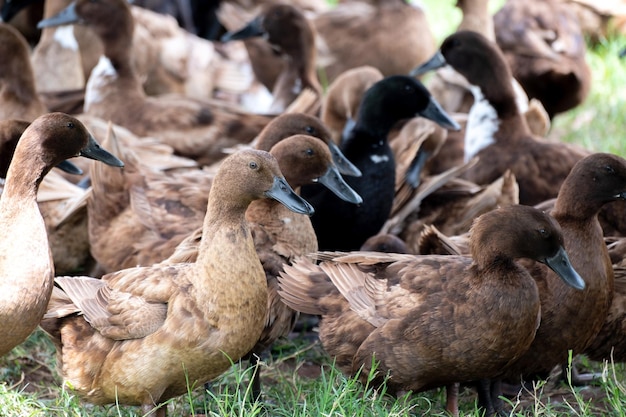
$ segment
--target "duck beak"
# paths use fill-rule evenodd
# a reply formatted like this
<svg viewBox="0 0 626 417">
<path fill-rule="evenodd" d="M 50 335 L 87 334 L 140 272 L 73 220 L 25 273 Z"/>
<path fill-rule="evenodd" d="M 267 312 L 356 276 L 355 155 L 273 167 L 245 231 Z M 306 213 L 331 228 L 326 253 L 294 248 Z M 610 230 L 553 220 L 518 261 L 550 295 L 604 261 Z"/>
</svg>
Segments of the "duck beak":
<svg viewBox="0 0 626 417">
<path fill-rule="evenodd" d="M 83 171 L 77 166 L 73 163 L 67 160 L 66 160 L 56 165 L 56 167 L 67 173 L 74 175 L 82 175 Z"/>
<path fill-rule="evenodd" d="M 361 171 L 347 159 L 340 149 L 336 144 L 332 142 L 328 144 L 333 160 L 336 165 L 338 170 L 341 174 L 350 176 L 359 177 L 362 175 Z"/>
<path fill-rule="evenodd" d="M 575 270 L 571 264 L 567 254 L 564 248 L 560 247 L 559 251 L 553 256 L 542 261 L 559 276 L 565 283 L 574 288 L 580 290 L 585 289 L 585 282 Z"/>
<path fill-rule="evenodd" d="M 458 131 L 461 129 L 460 125 L 449 116 L 436 100 L 431 96 L 429 99 L 429 103 L 425 109 L 418 113 L 421 116 L 431 120 L 435 122 L 444 128 L 451 130 Z"/>
<path fill-rule="evenodd" d="M 410 73 L 411 76 L 416 77 L 424 74 L 430 71 L 435 70 L 444 66 L 447 65 L 445 58 L 438 50 L 429 60 L 417 67 L 413 69 Z"/>
<path fill-rule="evenodd" d="M 263 27 L 263 20 L 261 16 L 258 16 L 238 31 L 230 32 L 225 33 L 219 40 L 223 43 L 234 40 L 242 40 L 254 37 L 264 36 L 266 32 Z"/>
<path fill-rule="evenodd" d="M 72 1 L 72 3 L 55 15 L 47 19 L 41 20 L 37 25 L 37 29 L 42 29 L 48 27 L 61 26 L 61 25 L 78 23 L 80 19 L 76 12 L 76 3 Z"/>
<path fill-rule="evenodd" d="M 284 205 L 289 209 L 297 213 L 310 216 L 314 214 L 314 208 L 305 200 L 294 192 L 284 178 L 280 177 L 274 177 L 273 187 L 264 193 L 266 197 L 275 199 Z"/>
<path fill-rule="evenodd" d="M 418 187 L 420 183 L 420 175 L 427 161 L 431 154 L 431 152 L 420 150 L 416 155 L 409 166 L 405 175 L 406 182 L 414 189 Z"/>
<path fill-rule="evenodd" d="M 100 146 L 92 135 L 89 136 L 88 144 L 80 151 L 79 155 L 87 158 L 97 160 L 102 162 L 108 165 L 118 167 L 123 167 L 124 163 L 116 157 L 104 149 L 100 147 Z"/>
<path fill-rule="evenodd" d="M 338 169 L 333 165 L 331 165 L 324 175 L 318 178 L 318 182 L 325 186 L 343 200 L 357 205 L 363 203 L 362 197 L 349 186 L 342 177 Z"/>
</svg>

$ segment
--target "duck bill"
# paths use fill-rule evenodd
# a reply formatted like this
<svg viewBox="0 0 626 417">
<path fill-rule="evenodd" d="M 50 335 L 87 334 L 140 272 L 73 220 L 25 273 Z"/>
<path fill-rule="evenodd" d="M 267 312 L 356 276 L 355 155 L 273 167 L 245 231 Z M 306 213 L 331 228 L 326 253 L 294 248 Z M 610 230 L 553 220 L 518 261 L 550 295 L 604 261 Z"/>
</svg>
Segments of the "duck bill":
<svg viewBox="0 0 626 417">
<path fill-rule="evenodd" d="M 76 3 L 72 2 L 71 4 L 52 17 L 42 20 L 37 24 L 37 29 L 42 29 L 48 27 L 60 26 L 62 25 L 78 23 L 80 19 L 76 12 Z"/>
<path fill-rule="evenodd" d="M 331 165 L 324 175 L 318 178 L 318 182 L 322 184 L 332 191 L 336 195 L 343 200 L 357 205 L 363 203 L 362 197 L 349 186 L 342 177 L 339 171 L 336 167 Z"/>
<path fill-rule="evenodd" d="M 423 75 L 427 72 L 432 71 L 447 65 L 445 58 L 438 50 L 429 60 L 417 67 L 413 69 L 410 73 L 411 76 L 416 77 Z"/>
<path fill-rule="evenodd" d="M 359 177 L 362 175 L 361 171 L 347 159 L 340 149 L 336 144 L 331 142 L 328 145 L 334 162 L 338 170 L 341 174 L 350 176 Z"/>
<path fill-rule="evenodd" d="M 101 147 L 100 146 L 92 135 L 89 136 L 88 144 L 80 151 L 79 155 L 87 158 L 97 160 L 102 162 L 108 165 L 118 167 L 123 167 L 124 163 L 112 154 Z"/>
<path fill-rule="evenodd" d="M 414 189 L 418 187 L 420 183 L 420 176 L 423 169 L 431 154 L 431 152 L 420 150 L 416 155 L 409 166 L 405 175 L 406 182 Z"/>
<path fill-rule="evenodd" d="M 272 188 L 264 193 L 267 198 L 272 198 L 278 201 L 294 212 L 310 216 L 314 214 L 314 208 L 305 200 L 294 192 L 284 178 L 279 177 L 275 177 Z"/>
<path fill-rule="evenodd" d="M 545 259 L 543 262 L 555 272 L 566 284 L 576 289 L 581 290 L 585 288 L 585 282 L 575 270 L 571 264 L 568 256 L 564 248 L 560 247 L 559 251 L 553 256 Z"/>
<path fill-rule="evenodd" d="M 459 131 L 461 128 L 459 124 L 451 118 L 434 98 L 430 96 L 428 106 L 424 110 L 419 113 L 421 116 L 431 120 L 443 127 L 450 130 Z"/>
<path fill-rule="evenodd" d="M 82 175 L 83 171 L 77 166 L 73 163 L 67 160 L 66 160 L 56 165 L 56 167 L 69 174 L 76 175 Z"/>
<path fill-rule="evenodd" d="M 244 40 L 250 38 L 262 36 L 266 33 L 262 25 L 262 21 L 263 19 L 259 16 L 251 21 L 245 26 L 237 31 L 232 32 L 228 32 L 223 35 L 220 40 L 222 42 L 226 42 L 234 40 Z"/>
</svg>

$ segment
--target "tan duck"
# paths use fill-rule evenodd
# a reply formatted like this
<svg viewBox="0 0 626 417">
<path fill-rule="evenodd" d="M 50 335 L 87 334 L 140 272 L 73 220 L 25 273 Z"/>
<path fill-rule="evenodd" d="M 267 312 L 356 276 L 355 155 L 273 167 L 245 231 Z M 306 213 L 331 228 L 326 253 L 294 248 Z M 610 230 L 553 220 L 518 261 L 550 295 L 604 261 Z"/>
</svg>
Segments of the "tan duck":
<svg viewBox="0 0 626 417">
<path fill-rule="evenodd" d="M 533 208 L 525 206 L 509 206 L 488 213 L 477 219 L 472 230 L 472 258 L 460 256 L 422 256 L 368 252 L 333 253 L 321 252 L 315 257 L 322 261 L 318 264 L 307 258 L 300 259 L 291 266 L 287 266 L 279 279 L 280 295 L 289 306 L 299 311 L 322 316 L 319 326 L 322 345 L 341 370 L 350 376 L 360 372 L 361 380 L 369 376 L 373 359 L 378 362 L 374 383 L 381 383 L 388 374 L 387 386 L 393 393 L 402 390 L 418 391 L 497 375 L 503 367 L 523 353 L 532 342 L 539 319 L 540 307 L 537 287 L 528 272 L 514 261 L 518 258 L 531 258 L 553 266 L 567 283 L 579 287 L 585 285 L 567 259 L 559 226 L 553 218 Z"/>
<path fill-rule="evenodd" d="M 127 128 L 139 136 L 152 136 L 173 147 L 178 154 L 192 158 L 203 164 L 209 164 L 224 157 L 223 148 L 252 140 L 270 119 L 266 117 L 224 109 L 211 102 L 175 95 L 147 97 L 133 68 L 130 57 L 134 23 L 128 3 L 123 0 L 109 0 L 101 2 L 91 2 L 87 0 L 77 0 L 57 15 L 39 23 L 40 28 L 79 22 L 92 28 L 104 43 L 104 54 L 92 72 L 87 85 L 84 109 L 86 113 L 111 121 Z"/>
<path fill-rule="evenodd" d="M 3 256 L 0 262 L 0 285 L 2 289 L 0 299 L 0 325 L 4 336 L 0 344 L 1 356 L 26 339 L 39 323 L 45 311 L 53 286 L 54 269 L 45 226 L 36 199 L 38 188 L 44 176 L 56 165 L 68 158 L 82 156 L 97 159 L 114 166 L 123 166 L 121 162 L 99 146 L 91 135 L 77 119 L 61 113 L 51 113 L 38 118 L 24 131 L 15 150 L 8 172 L 0 203 L 0 227 L 2 239 L 0 245 Z"/>
<path fill-rule="evenodd" d="M 48 111 L 37 94 L 34 75 L 30 61 L 30 49 L 23 36 L 12 26 L 0 22 L 0 56 L 4 57 L 0 65 L 0 120 L 16 119 L 32 121 Z"/>
<path fill-rule="evenodd" d="M 268 288 L 268 310 L 263 331 L 258 341 L 247 356 L 256 367 L 253 378 L 252 391 L 254 398 L 259 398 L 261 394 L 260 371 L 258 360 L 264 352 L 278 339 L 287 335 L 294 327 L 298 314 L 283 303 L 278 295 L 277 275 L 283 270 L 283 265 L 292 261 L 297 257 L 317 251 L 318 247 L 315 232 L 308 217 L 291 213 L 276 201 L 260 200 L 252 203 L 246 212 L 246 219 L 249 223 L 252 233 L 256 250 L 265 271 Z M 272 147 L 270 152 L 276 157 L 287 181 L 297 193 L 303 185 L 318 182 L 326 186 L 341 198 L 356 204 L 361 201 L 360 197 L 343 181 L 333 163 L 327 146 L 319 139 L 309 136 L 295 135 L 284 139 Z M 166 262 L 171 263 L 196 261 L 199 243 L 203 235 L 202 229 L 198 229 L 182 241 L 173 254 Z"/>
<path fill-rule="evenodd" d="M 515 78 L 519 81 L 529 97 L 539 99 L 551 118 L 576 106 L 583 102 L 589 92 L 591 83 L 591 71 L 586 59 L 586 49 L 585 40 L 575 12 L 570 3 L 557 0 L 507 0 L 504 5 L 494 16 L 494 25 L 497 43 L 504 54 Z"/>
<path fill-rule="evenodd" d="M 54 291 L 46 317 L 41 324 L 57 344 L 59 369 L 66 383 L 85 400 L 97 404 L 117 403 L 142 406 L 143 413 L 148 413 L 157 405 L 221 374 L 253 347 L 262 331 L 267 307 L 267 287 L 265 277 L 244 214 L 252 200 L 275 197 L 297 213 L 312 214 L 312 207 L 294 193 L 282 176 L 276 160 L 266 151 L 242 150 L 224 160 L 213 182 L 203 227 L 206 238 L 201 241 L 196 263 L 167 264 L 127 269 L 95 279 L 88 277 L 58 277 L 56 281 L 60 288 Z M 167 407 L 160 407 L 154 415 L 165 416 Z"/>
<path fill-rule="evenodd" d="M 283 68 L 275 82 L 272 91 L 273 101 L 268 112 L 275 114 L 283 112 L 303 90 L 309 89 L 315 92 L 321 103 L 322 89 L 317 76 L 316 67 L 315 29 L 300 10 L 293 6 L 286 4 L 274 4 L 266 7 L 252 20 L 237 31 L 229 32 L 222 36 L 221 41 L 224 42 L 262 36 L 271 46 L 275 53 L 280 54 L 284 62 Z M 313 114 L 315 114 L 320 110 L 318 105 Z"/>
<path fill-rule="evenodd" d="M 213 169 L 191 170 L 170 173 L 156 172 L 142 165 L 130 146 L 108 144 L 127 161 L 127 167 L 122 173 L 92 165 L 92 193 L 88 201 L 89 231 L 93 256 L 105 270 L 109 272 L 138 265 L 148 265 L 163 260 L 172 254 L 177 244 L 189 234 L 201 226 L 205 214 L 207 198 L 214 174 Z M 332 145 L 329 132 L 317 118 L 303 114 L 289 113 L 279 116 L 270 122 L 255 141 L 257 148 L 268 151 L 277 143 L 286 137 L 298 134 L 317 137 Z M 351 165 L 334 144 L 331 148 L 334 161 L 341 161 L 336 165 L 341 172 L 351 172 Z M 120 245 L 121 241 L 129 244 Z"/>
</svg>

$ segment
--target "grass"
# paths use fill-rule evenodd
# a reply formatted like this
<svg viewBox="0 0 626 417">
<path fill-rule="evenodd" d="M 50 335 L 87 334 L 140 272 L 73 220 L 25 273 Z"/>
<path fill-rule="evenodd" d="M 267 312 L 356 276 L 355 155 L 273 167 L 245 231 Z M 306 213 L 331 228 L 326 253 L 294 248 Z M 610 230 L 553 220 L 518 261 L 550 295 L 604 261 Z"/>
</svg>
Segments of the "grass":
<svg viewBox="0 0 626 417">
<path fill-rule="evenodd" d="M 274 357 L 266 359 L 263 366 L 264 403 L 248 402 L 250 370 L 239 364 L 212 383 L 211 390 L 197 389 L 168 402 L 169 415 L 248 416 L 423 416 L 445 416 L 443 409 L 445 394 L 442 389 L 395 398 L 385 394 L 384 388 L 379 390 L 342 375 L 318 345 L 295 339 L 275 348 Z M 141 415 L 138 408 L 118 405 L 94 406 L 83 403 L 68 390 L 60 386 L 60 379 L 55 371 L 54 348 L 41 331 L 37 331 L 24 343 L 0 359 L 0 416 L 128 417 Z M 589 60 L 593 73 L 592 89 L 586 101 L 576 109 L 555 118 L 550 135 L 598 151 L 604 151 L 626 156 L 626 143 L 623 132 L 626 109 L 626 60 L 618 58 L 618 51 L 626 45 L 625 36 L 602 40 L 589 48 Z M 594 386 L 574 387 L 566 383 L 540 382 L 519 398 L 509 400 L 509 416 L 591 416 L 626 417 L 626 392 L 624 364 L 594 363 L 577 357 L 578 366 L 603 374 L 601 380 Z M 453 8 L 454 0 L 424 0 L 431 22 L 442 22 L 433 26 L 437 39 L 442 40 L 460 21 L 460 13 Z M 460 409 L 463 416 L 478 417 L 473 389 L 462 387 Z"/>
</svg>

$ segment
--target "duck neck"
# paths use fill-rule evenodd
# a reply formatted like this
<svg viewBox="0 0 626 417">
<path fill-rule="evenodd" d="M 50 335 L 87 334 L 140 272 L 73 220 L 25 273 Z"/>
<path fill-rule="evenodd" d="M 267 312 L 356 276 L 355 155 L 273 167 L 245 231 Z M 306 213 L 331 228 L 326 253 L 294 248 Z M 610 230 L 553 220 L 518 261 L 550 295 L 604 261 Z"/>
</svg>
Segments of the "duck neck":
<svg viewBox="0 0 626 417">
<path fill-rule="evenodd" d="M 31 155 L 25 155 L 24 147 L 17 148 L 8 170 L 4 187 L 0 201 L 3 202 L 8 200 L 15 201 L 22 201 L 29 205 L 36 205 L 36 199 L 39 186 L 45 175 L 49 170 L 39 154 L 35 152 L 27 152 Z"/>
<path fill-rule="evenodd" d="M 313 30 L 310 27 L 309 30 L 303 31 L 301 38 L 295 43 L 296 49 L 289 45 L 284 51 L 286 62 L 285 68 L 279 76 L 273 90 L 274 102 L 271 109 L 282 111 L 305 89 L 312 89 L 320 98 L 322 94 L 322 88 L 317 76 L 316 67 L 316 50 Z"/>
<path fill-rule="evenodd" d="M 203 232 L 196 263 L 210 271 L 214 280 L 232 280 L 232 276 L 241 275 L 241 279 L 250 279 L 252 271 L 262 270 L 254 245 L 249 227 L 245 219 L 245 214 L 250 202 L 231 201 L 217 198 L 218 190 L 212 189 L 210 195 L 206 214 L 203 225 Z M 236 260 L 236 262 L 224 261 L 225 260 Z M 232 285 L 231 281 L 228 285 Z"/>
</svg>

